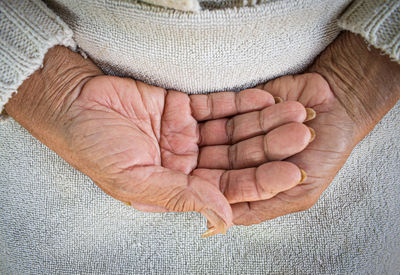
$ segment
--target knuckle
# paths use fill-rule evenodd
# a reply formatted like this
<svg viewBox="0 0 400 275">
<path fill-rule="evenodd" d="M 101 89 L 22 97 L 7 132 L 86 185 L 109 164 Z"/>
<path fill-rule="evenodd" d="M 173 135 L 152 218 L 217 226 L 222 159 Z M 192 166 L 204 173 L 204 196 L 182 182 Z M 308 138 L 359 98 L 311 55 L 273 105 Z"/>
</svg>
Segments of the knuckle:
<svg viewBox="0 0 400 275">
<path fill-rule="evenodd" d="M 234 137 L 236 133 L 235 132 L 235 118 L 231 118 L 229 119 L 228 119 L 225 126 L 228 139 L 228 143 L 231 144 L 235 142 Z"/>
<path fill-rule="evenodd" d="M 269 144 L 268 146 L 269 141 L 269 137 L 268 135 L 264 135 L 263 140 L 263 154 L 267 160 L 272 160 L 269 158 L 271 158 L 269 150 Z"/>
<path fill-rule="evenodd" d="M 241 110 L 242 104 L 241 100 L 242 102 L 242 97 L 240 93 L 235 93 L 234 96 L 235 106 L 235 110 L 236 112 L 240 112 Z"/>
<path fill-rule="evenodd" d="M 241 157 L 245 160 L 250 163 L 254 163 L 256 164 L 258 163 L 266 160 L 266 154 L 261 150 L 258 149 L 260 148 L 251 148 Z"/>
<path fill-rule="evenodd" d="M 235 144 L 228 148 L 228 153 L 229 169 L 233 169 L 234 168 L 236 163 L 237 163 L 238 155 L 237 145 Z"/>
</svg>

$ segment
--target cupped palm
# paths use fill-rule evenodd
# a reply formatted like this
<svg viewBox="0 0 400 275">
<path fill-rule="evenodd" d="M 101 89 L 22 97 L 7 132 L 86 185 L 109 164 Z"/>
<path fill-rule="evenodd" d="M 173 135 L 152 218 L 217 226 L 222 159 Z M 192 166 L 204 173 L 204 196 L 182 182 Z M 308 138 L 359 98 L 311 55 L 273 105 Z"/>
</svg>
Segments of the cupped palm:
<svg viewBox="0 0 400 275">
<path fill-rule="evenodd" d="M 356 124 L 350 117 L 342 104 L 333 92 L 327 81 L 317 73 L 307 73 L 294 76 L 284 76 L 257 87 L 263 89 L 275 96 L 279 96 L 285 100 L 293 100 L 298 101 L 307 107 L 313 108 L 317 113 L 316 118 L 306 123 L 316 131 L 316 139 L 304 150 L 286 160 L 292 162 L 307 171 L 307 178 L 305 182 L 281 193 L 270 199 L 247 203 L 239 203 L 232 205 L 234 217 L 234 224 L 249 225 L 295 212 L 309 209 L 317 202 L 321 194 L 329 185 L 345 162 L 352 150 L 359 140 Z"/>
<path fill-rule="evenodd" d="M 274 98 L 268 93 L 258 89 L 251 89 L 238 93 L 227 92 L 208 95 L 188 95 L 180 92 L 163 89 L 130 79 L 108 76 L 97 76 L 86 83 L 60 122 L 63 126 L 66 151 L 58 153 L 74 166 L 92 178 L 94 182 L 108 194 L 119 200 L 130 203 L 136 208 L 146 211 L 197 211 L 205 215 L 216 232 L 222 232 L 232 225 L 232 212 L 230 204 L 245 201 L 252 201 L 268 199 L 283 191 L 291 188 L 300 182 L 302 174 L 298 167 L 289 162 L 279 161 L 304 149 L 311 138 L 310 130 L 302 123 L 306 117 L 306 111 L 301 104 L 294 102 L 274 105 Z"/>
</svg>

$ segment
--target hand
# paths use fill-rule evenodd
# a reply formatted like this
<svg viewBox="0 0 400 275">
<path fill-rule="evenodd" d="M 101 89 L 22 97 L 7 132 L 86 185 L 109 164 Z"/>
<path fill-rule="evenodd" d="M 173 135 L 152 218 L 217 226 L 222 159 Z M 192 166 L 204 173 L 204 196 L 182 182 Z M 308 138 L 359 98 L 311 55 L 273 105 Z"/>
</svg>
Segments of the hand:
<svg viewBox="0 0 400 275">
<path fill-rule="evenodd" d="M 295 100 L 307 107 L 313 108 L 317 113 L 316 119 L 306 123 L 316 131 L 316 138 L 306 149 L 298 154 L 286 159 L 307 171 L 307 178 L 305 182 L 281 193 L 270 199 L 262 201 L 232 204 L 234 224 L 250 225 L 291 213 L 308 209 L 314 205 L 323 191 L 327 188 L 345 162 L 354 147 L 375 125 L 380 119 L 398 100 L 400 93 L 400 66 L 375 49 L 369 50 L 362 38 L 350 33 L 344 33 L 325 51 L 309 71 L 315 72 L 294 76 L 285 76 L 259 86 L 275 96 L 279 96 L 285 100 Z"/>
<path fill-rule="evenodd" d="M 307 179 L 303 183 L 283 192 L 268 200 L 254 202 L 233 204 L 234 223 L 248 225 L 294 212 L 305 210 L 315 204 L 323 190 L 327 187 L 346 160 L 354 145 L 354 123 L 349 117 L 335 96 L 326 80 L 320 74 L 305 74 L 294 76 L 284 76 L 266 84 L 263 88 L 275 96 L 279 96 L 285 100 L 293 100 L 301 102 L 305 106 L 313 108 L 317 113 L 316 119 L 306 123 L 316 131 L 316 138 L 304 151 L 287 159 L 303 169 L 307 172 Z"/>
<path fill-rule="evenodd" d="M 291 188 L 306 178 L 299 168 L 290 162 L 276 161 L 286 158 L 303 150 L 312 138 L 311 132 L 302 122 L 307 119 L 307 110 L 297 102 L 287 102 L 274 105 L 274 98 L 266 92 L 258 89 L 251 89 L 238 93 L 221 93 L 208 95 L 192 95 L 166 90 L 129 79 L 102 75 L 93 64 L 62 47 L 51 50 L 46 57 L 44 69 L 38 71 L 24 83 L 6 107 L 7 112 L 39 139 L 73 166 L 87 175 L 106 193 L 141 210 L 148 211 L 198 211 L 206 216 L 212 228 L 206 235 L 225 231 L 232 223 L 231 203 L 269 198 L 280 192 Z M 313 110 L 308 110 L 312 117 Z"/>
</svg>

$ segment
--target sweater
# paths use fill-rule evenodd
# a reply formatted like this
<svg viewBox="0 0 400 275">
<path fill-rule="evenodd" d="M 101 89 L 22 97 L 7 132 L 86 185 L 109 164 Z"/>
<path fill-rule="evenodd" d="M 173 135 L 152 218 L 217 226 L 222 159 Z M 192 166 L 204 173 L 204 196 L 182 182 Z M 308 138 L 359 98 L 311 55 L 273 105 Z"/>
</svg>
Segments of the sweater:
<svg viewBox="0 0 400 275">
<path fill-rule="evenodd" d="M 327 45 L 344 29 L 360 34 L 372 45 L 381 49 L 396 61 L 400 61 L 400 2 L 387 0 L 357 0 L 350 4 L 351 0 L 305 0 L 301 1 L 279 0 L 248 1 L 230 0 L 148 0 L 144 2 L 127 0 L 114 1 L 88 0 L 46 0 L 46 4 L 38 0 L 2 0 L 0 4 L 0 110 L 27 77 L 40 67 L 47 50 L 55 45 L 63 45 L 75 50 L 77 46 L 108 74 L 131 77 L 161 87 L 191 93 L 202 93 L 244 89 L 285 74 L 292 74 L 304 70 Z"/>
<path fill-rule="evenodd" d="M 400 208 L 399 129 L 400 102 L 354 150 L 343 168 L 315 206 L 305 212 L 295 213 L 249 227 L 236 226 L 225 235 L 204 239 L 199 238 L 205 227 L 204 220 L 198 213 L 145 213 L 129 207 L 107 195 L 86 176 L 73 168 L 55 153 L 35 139 L 13 119 L 2 120 L 0 127 L 0 274 L 398 274 L 400 269 Z M 40 66 L 45 52 L 54 45 L 64 45 L 88 55 L 107 73 L 132 77 L 165 87 L 174 87 L 182 91 L 195 93 L 244 88 L 283 74 L 300 72 L 335 38 L 342 28 L 362 34 L 371 44 L 383 50 L 395 60 L 399 61 L 399 6 L 396 2 L 367 0 L 363 1 L 281 0 L 256 1 L 232 0 L 177 1 L 149 0 L 144 3 L 132 0 L 47 0 L 45 5 L 40 1 L 18 0 L 0 0 L 0 94 L 3 105 L 24 79 Z"/>
</svg>

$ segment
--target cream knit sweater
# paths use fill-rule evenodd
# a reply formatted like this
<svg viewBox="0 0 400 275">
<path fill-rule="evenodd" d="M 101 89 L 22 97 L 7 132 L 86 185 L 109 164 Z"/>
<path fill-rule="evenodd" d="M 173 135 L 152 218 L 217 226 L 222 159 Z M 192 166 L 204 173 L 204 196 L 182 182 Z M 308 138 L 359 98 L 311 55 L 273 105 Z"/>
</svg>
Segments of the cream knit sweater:
<svg viewBox="0 0 400 275">
<path fill-rule="evenodd" d="M 25 79 L 41 66 L 44 56 L 48 49 L 58 44 L 73 48 L 77 45 L 108 74 L 127 76 L 166 88 L 172 88 L 189 93 L 199 93 L 241 89 L 253 86 L 281 75 L 300 72 L 337 36 L 341 28 L 360 34 L 374 46 L 381 49 L 396 60 L 400 61 L 400 1 L 390 0 L 356 0 L 349 6 L 351 0 L 304 0 L 300 1 L 284 0 L 150 0 L 142 1 L 126 0 L 112 1 L 90 0 L 45 0 L 46 4 L 38 0 L 1 0 L 0 8 L 0 110 Z"/>
<path fill-rule="evenodd" d="M 233 227 L 226 236 L 204 239 L 199 238 L 205 227 L 204 220 L 198 213 L 148 213 L 137 211 L 108 196 L 87 177 L 70 166 L 56 154 L 34 138 L 13 119 L 0 121 L 0 274 L 320 274 L 400 274 L 400 168 L 400 127 L 398 122 L 400 107 L 399 102 L 355 149 L 342 169 L 314 207 L 307 211 L 288 215 L 250 227 Z M 246 1 L 242 0 L 156 1 L 176 9 L 168 9 L 131 0 L 47 0 L 46 4 L 33 0 L 0 0 L 0 106 L 4 104 L 23 81 L 40 66 L 47 50 L 54 45 L 78 46 L 108 73 L 129 76 L 165 87 L 173 87 L 186 92 L 202 92 L 244 88 L 283 74 L 302 71 L 337 35 L 341 27 L 361 34 L 371 43 L 399 62 L 399 1 L 367 0 L 363 1 L 337 0 L 288 0 Z M 189 3 L 178 8 L 177 3 Z"/>
</svg>

